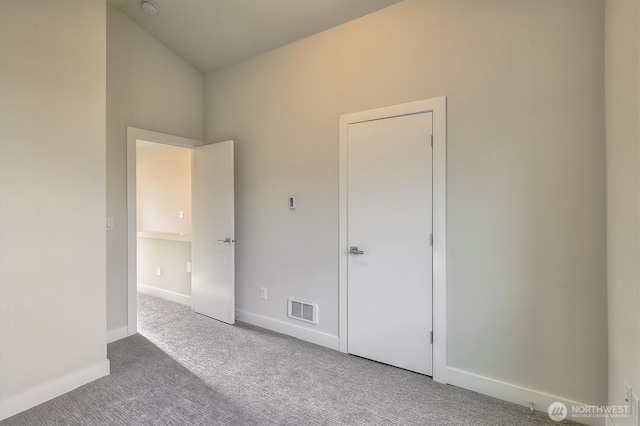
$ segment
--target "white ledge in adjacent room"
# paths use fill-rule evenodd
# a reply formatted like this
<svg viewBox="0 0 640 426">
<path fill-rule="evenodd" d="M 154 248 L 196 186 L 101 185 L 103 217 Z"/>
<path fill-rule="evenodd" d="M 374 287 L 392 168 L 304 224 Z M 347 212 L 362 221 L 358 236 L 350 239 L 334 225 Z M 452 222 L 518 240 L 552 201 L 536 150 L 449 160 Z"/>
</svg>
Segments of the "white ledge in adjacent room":
<svg viewBox="0 0 640 426">
<path fill-rule="evenodd" d="M 137 237 L 140 238 L 159 239 L 163 240 L 176 241 L 187 242 L 191 242 L 191 234 L 163 233 L 165 232 L 155 232 L 139 231 L 137 233 Z"/>
</svg>

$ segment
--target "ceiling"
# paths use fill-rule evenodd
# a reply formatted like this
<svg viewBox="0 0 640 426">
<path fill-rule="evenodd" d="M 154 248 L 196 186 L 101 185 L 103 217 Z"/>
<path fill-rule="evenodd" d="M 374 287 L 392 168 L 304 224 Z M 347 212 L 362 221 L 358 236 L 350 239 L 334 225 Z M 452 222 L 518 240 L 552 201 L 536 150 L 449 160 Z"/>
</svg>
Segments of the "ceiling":
<svg viewBox="0 0 640 426">
<path fill-rule="evenodd" d="M 141 8 L 141 0 L 107 0 L 108 5 L 119 9 L 139 25 L 201 72 L 206 73 L 221 69 L 373 12 L 396 3 L 401 0 L 152 0 L 159 10 L 156 16 L 147 15 Z"/>
</svg>

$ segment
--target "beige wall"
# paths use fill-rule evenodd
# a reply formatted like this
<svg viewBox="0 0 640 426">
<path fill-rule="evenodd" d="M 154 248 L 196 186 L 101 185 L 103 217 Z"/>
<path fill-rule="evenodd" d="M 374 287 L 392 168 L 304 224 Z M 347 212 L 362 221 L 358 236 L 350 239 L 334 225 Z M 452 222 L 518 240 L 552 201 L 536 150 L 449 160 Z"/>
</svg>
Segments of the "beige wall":
<svg viewBox="0 0 640 426">
<path fill-rule="evenodd" d="M 107 7 L 107 216 L 115 218 L 115 230 L 107 233 L 107 285 L 108 329 L 113 330 L 127 326 L 127 250 L 126 227 L 127 214 L 126 205 L 126 125 L 196 139 L 202 139 L 203 123 L 202 113 L 203 79 L 202 75 L 146 32 L 118 10 Z"/>
<path fill-rule="evenodd" d="M 90 380 L 88 370 L 101 365 L 108 371 L 106 358 L 105 251 L 105 73 L 106 64 L 105 3 L 100 1 L 64 0 L 49 2 L 31 0 L 3 0 L 0 5 L 0 234 L 0 395 L 3 409 L 26 408 L 24 404 L 41 402 L 46 393 L 41 385 L 48 384 L 47 392 L 65 392 L 64 383 L 77 383 L 78 374 Z M 19 394 L 21 402 L 8 404 L 7 399 Z"/>
<path fill-rule="evenodd" d="M 609 404 L 624 405 L 624 381 L 630 383 L 637 395 L 640 395 L 640 326 L 638 319 L 640 304 L 640 206 L 639 198 L 640 186 L 640 120 L 640 42 L 639 19 L 640 9 L 637 1 L 619 0 L 606 0 L 606 76 L 607 208 L 608 288 L 609 376 Z M 616 425 L 634 424 L 629 420 L 616 419 Z"/>
<path fill-rule="evenodd" d="M 171 299 L 171 295 L 164 292 L 176 293 L 187 297 L 191 297 L 191 274 L 186 269 L 186 263 L 191 261 L 191 243 L 187 242 L 162 239 L 137 237 L 137 283 L 153 288 L 141 290 L 148 292 L 157 289 L 161 291 L 152 293 L 158 297 Z M 162 267 L 162 275 L 158 276 L 155 271 L 157 267 Z M 187 300 L 180 298 L 183 303 Z"/>
<path fill-rule="evenodd" d="M 137 232 L 155 232 L 187 235 L 191 235 L 191 149 L 144 141 L 137 141 L 136 162 Z M 183 218 L 180 218 L 179 212 L 183 212 Z"/>
<path fill-rule="evenodd" d="M 237 307 L 241 310 L 288 323 L 285 306 L 288 295 L 318 303 L 322 314 L 318 326 L 299 325 L 336 336 L 338 331 L 338 117 L 342 114 L 443 95 L 448 97 L 448 237 L 448 365 L 464 371 L 586 403 L 605 403 L 607 382 L 607 347 L 604 124 L 604 3 L 597 0 L 486 0 L 410 0 L 205 77 L 205 141 L 236 140 Z M 298 196 L 298 208 L 292 213 L 285 204 L 289 194 Z M 269 300 L 259 300 L 261 286 L 268 287 Z"/>
</svg>

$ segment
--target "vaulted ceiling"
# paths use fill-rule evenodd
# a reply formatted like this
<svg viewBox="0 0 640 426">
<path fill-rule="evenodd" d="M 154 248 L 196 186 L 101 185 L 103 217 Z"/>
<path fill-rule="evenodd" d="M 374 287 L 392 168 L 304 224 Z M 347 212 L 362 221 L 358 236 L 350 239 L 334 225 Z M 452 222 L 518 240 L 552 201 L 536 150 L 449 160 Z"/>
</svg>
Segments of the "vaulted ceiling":
<svg viewBox="0 0 640 426">
<path fill-rule="evenodd" d="M 119 9 L 139 25 L 201 72 L 206 73 L 221 69 L 373 12 L 396 3 L 401 0 L 152 0 L 159 10 L 156 16 L 150 16 L 141 9 L 142 0 L 108 0 L 109 5 Z"/>
</svg>

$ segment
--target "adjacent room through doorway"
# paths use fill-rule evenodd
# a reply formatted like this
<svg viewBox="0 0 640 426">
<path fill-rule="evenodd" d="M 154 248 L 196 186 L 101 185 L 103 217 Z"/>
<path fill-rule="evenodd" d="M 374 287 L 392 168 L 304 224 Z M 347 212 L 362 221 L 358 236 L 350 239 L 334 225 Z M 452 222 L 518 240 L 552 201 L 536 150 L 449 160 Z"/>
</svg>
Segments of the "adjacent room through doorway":
<svg viewBox="0 0 640 426">
<path fill-rule="evenodd" d="M 136 140 L 136 189 L 137 291 L 186 305 L 191 307 L 191 237 L 192 233 L 191 218 L 191 149 L 146 141 Z"/>
</svg>

